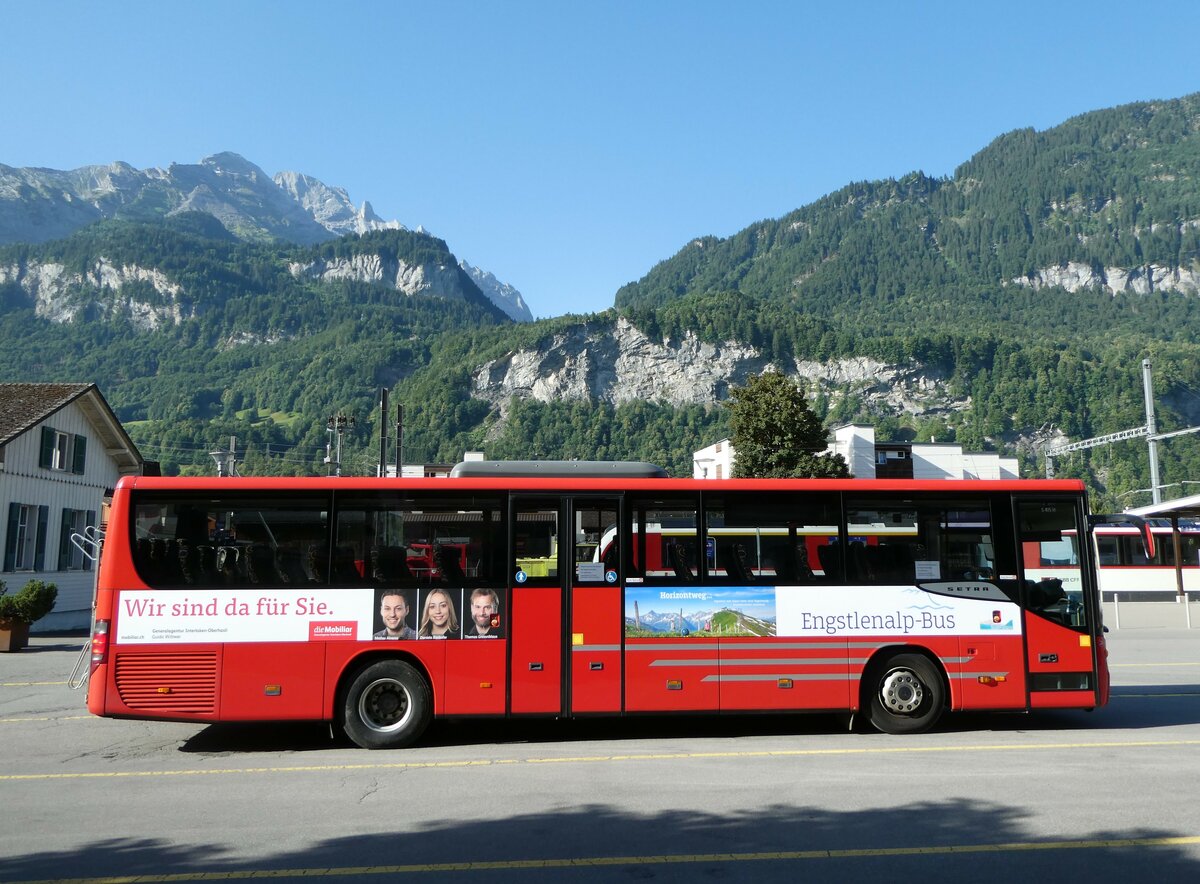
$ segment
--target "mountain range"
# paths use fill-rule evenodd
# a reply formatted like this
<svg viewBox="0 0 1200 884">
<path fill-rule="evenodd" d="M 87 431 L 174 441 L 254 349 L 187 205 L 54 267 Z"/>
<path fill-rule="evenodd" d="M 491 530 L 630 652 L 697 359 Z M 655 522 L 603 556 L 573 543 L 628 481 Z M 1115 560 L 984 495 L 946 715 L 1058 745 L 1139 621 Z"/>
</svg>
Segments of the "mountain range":
<svg viewBox="0 0 1200 884">
<path fill-rule="evenodd" d="M 122 161 L 64 171 L 36 168 L 14 168 L 0 164 L 0 243 L 41 243 L 61 239 L 90 224 L 106 219 L 154 222 L 194 211 L 216 218 L 231 233 L 242 240 L 313 245 L 347 235 L 407 229 L 397 221 L 383 221 L 366 201 L 356 207 L 343 188 L 329 186 L 309 175 L 288 171 L 269 176 L 258 166 L 235 153 L 224 152 L 203 159 L 197 164 L 171 164 L 166 168 L 136 169 Z M 486 296 L 517 322 L 533 320 L 520 292 L 486 272 L 463 264 L 463 268 Z"/>
<path fill-rule="evenodd" d="M 1200 423 L 1200 95 L 1094 111 L 1044 131 L 1020 130 L 1001 135 L 942 179 L 916 172 L 894 179 L 855 182 L 781 218 L 761 221 L 728 238 L 698 236 L 615 294 L 615 308 L 596 315 L 516 323 L 488 286 L 505 287 L 456 257 L 445 241 L 380 219 L 336 189 L 291 172 L 272 178 L 236 155 L 222 154 L 195 165 L 141 172 L 120 164 L 64 172 L 0 169 L 0 377 L 15 380 L 96 380 L 145 452 L 169 470 L 206 471 L 214 440 L 235 434 L 246 448 L 246 470 L 278 473 L 320 471 L 327 415 L 350 410 L 360 418 L 347 446 L 366 472 L 380 419 L 373 404 L 382 385 L 404 406 L 406 460 L 453 461 L 472 448 L 493 457 L 638 458 L 690 475 L 691 453 L 728 433 L 725 398 L 751 375 L 771 367 L 800 379 L 825 423 L 872 422 L 878 439 L 952 442 L 1019 455 L 1026 475 L 1038 472 L 1043 447 L 1144 425 L 1140 361 L 1152 360 L 1159 428 L 1168 431 Z M 1058 473 L 1086 478 L 1104 508 L 1118 507 L 1149 482 L 1145 444 L 1124 443 L 1060 459 Z M 1200 473 L 1200 440 L 1185 435 L 1160 446 L 1164 482 L 1183 482 Z"/>
</svg>

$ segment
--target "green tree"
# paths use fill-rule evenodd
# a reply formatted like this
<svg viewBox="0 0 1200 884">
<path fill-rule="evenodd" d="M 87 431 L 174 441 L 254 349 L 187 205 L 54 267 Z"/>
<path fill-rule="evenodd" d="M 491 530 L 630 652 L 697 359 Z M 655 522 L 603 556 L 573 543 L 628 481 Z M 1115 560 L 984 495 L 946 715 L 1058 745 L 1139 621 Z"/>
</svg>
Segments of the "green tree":
<svg viewBox="0 0 1200 884">
<path fill-rule="evenodd" d="M 766 372 L 748 379 L 746 386 L 732 388 L 729 399 L 731 438 L 736 453 L 733 474 L 734 478 L 849 477 L 849 471 L 843 456 L 826 454 L 826 430 L 809 406 L 802 388 L 781 374 Z"/>
</svg>

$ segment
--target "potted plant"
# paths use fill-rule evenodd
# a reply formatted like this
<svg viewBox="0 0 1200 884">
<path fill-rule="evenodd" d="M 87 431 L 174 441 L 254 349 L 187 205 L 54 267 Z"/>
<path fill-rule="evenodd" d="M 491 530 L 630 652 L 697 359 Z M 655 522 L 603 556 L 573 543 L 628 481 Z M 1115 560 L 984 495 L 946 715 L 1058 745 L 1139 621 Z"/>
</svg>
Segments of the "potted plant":
<svg viewBox="0 0 1200 884">
<path fill-rule="evenodd" d="M 31 624 L 45 616 L 53 609 L 57 595 L 57 585 L 37 580 L 30 580 L 17 594 L 8 594 L 4 583 L 0 580 L 0 652 L 19 651 L 27 645 Z"/>
</svg>

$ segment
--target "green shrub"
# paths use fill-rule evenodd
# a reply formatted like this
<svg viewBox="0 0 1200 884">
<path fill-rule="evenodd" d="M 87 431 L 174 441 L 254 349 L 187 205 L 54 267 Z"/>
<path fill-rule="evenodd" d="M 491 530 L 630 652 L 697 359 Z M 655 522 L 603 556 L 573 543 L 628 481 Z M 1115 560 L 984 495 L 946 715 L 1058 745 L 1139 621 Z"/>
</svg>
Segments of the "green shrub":
<svg viewBox="0 0 1200 884">
<path fill-rule="evenodd" d="M 31 579 L 20 592 L 12 595 L 8 594 L 3 582 L 0 582 L 0 620 L 11 620 L 32 623 L 46 616 L 54 607 L 57 596 L 57 588 L 56 584 Z"/>
</svg>

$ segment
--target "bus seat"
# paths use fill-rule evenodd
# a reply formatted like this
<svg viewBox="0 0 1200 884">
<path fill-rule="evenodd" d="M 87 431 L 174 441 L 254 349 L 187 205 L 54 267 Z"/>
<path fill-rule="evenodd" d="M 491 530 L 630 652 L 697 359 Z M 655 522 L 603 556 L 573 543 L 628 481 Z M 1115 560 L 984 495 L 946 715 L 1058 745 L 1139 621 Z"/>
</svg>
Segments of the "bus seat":
<svg viewBox="0 0 1200 884">
<path fill-rule="evenodd" d="M 271 585 L 278 582 L 278 576 L 275 564 L 274 549 L 264 544 L 254 544 L 250 547 L 247 564 L 247 568 L 251 582 L 264 585 Z"/>
<path fill-rule="evenodd" d="M 849 545 L 849 550 L 847 560 L 847 581 L 868 581 L 873 579 L 872 572 L 866 546 L 862 541 L 852 541 Z"/>
<path fill-rule="evenodd" d="M 238 578 L 245 570 L 245 563 L 237 546 L 222 546 L 216 549 L 216 568 L 220 581 L 228 585 L 239 582 Z"/>
<path fill-rule="evenodd" d="M 407 550 L 405 546 L 389 545 L 375 548 L 374 553 L 374 565 L 373 574 L 375 579 L 388 582 L 413 580 L 413 575 L 407 565 Z"/>
<path fill-rule="evenodd" d="M 217 552 L 215 547 L 210 544 L 206 543 L 198 546 L 199 556 L 199 567 L 198 582 L 207 585 L 218 582 L 217 561 Z"/>
<path fill-rule="evenodd" d="M 336 547 L 333 560 L 332 577 L 335 582 L 348 583 L 357 583 L 363 579 L 356 565 L 356 555 L 354 546 L 343 544 Z"/>
<path fill-rule="evenodd" d="M 467 577 L 461 566 L 459 548 L 447 546 L 438 546 L 435 553 L 442 580 L 444 583 L 461 584 L 467 582 Z"/>
<path fill-rule="evenodd" d="M 824 544 L 817 547 L 818 557 L 826 582 L 838 582 L 843 579 L 842 568 L 842 548 L 840 544 Z"/>
<path fill-rule="evenodd" d="M 682 547 L 676 543 L 668 543 L 666 546 L 669 562 L 677 577 L 684 581 L 691 582 L 695 581 L 696 577 L 688 565 Z"/>
<path fill-rule="evenodd" d="M 816 578 L 809 561 L 807 550 L 802 540 L 793 548 L 794 570 L 794 578 L 797 582 L 806 583 L 810 583 L 815 582 Z"/>
<path fill-rule="evenodd" d="M 162 581 L 158 562 L 154 560 L 152 541 L 148 538 L 140 538 L 136 541 L 135 552 L 135 564 L 138 569 L 151 585 Z"/>
<path fill-rule="evenodd" d="M 326 576 L 326 559 L 323 544 L 311 544 L 305 556 L 304 568 L 309 581 L 315 583 L 324 583 Z"/>
<path fill-rule="evenodd" d="M 730 581 L 741 584 L 750 584 L 756 582 L 744 562 L 744 550 L 739 543 L 724 547 L 722 558 L 722 564 Z"/>
<path fill-rule="evenodd" d="M 890 546 L 896 580 L 907 583 L 915 581 L 916 569 L 912 546 L 907 543 L 898 543 Z"/>
<path fill-rule="evenodd" d="M 192 544 L 182 540 L 177 543 L 177 558 L 181 582 L 190 585 L 194 585 L 200 582 L 200 557 L 199 550 Z"/>
<path fill-rule="evenodd" d="M 303 563 L 301 553 L 295 549 L 282 549 L 278 550 L 278 559 L 281 575 L 288 584 L 302 584 L 308 582 L 310 578 L 306 572 Z"/>
</svg>

